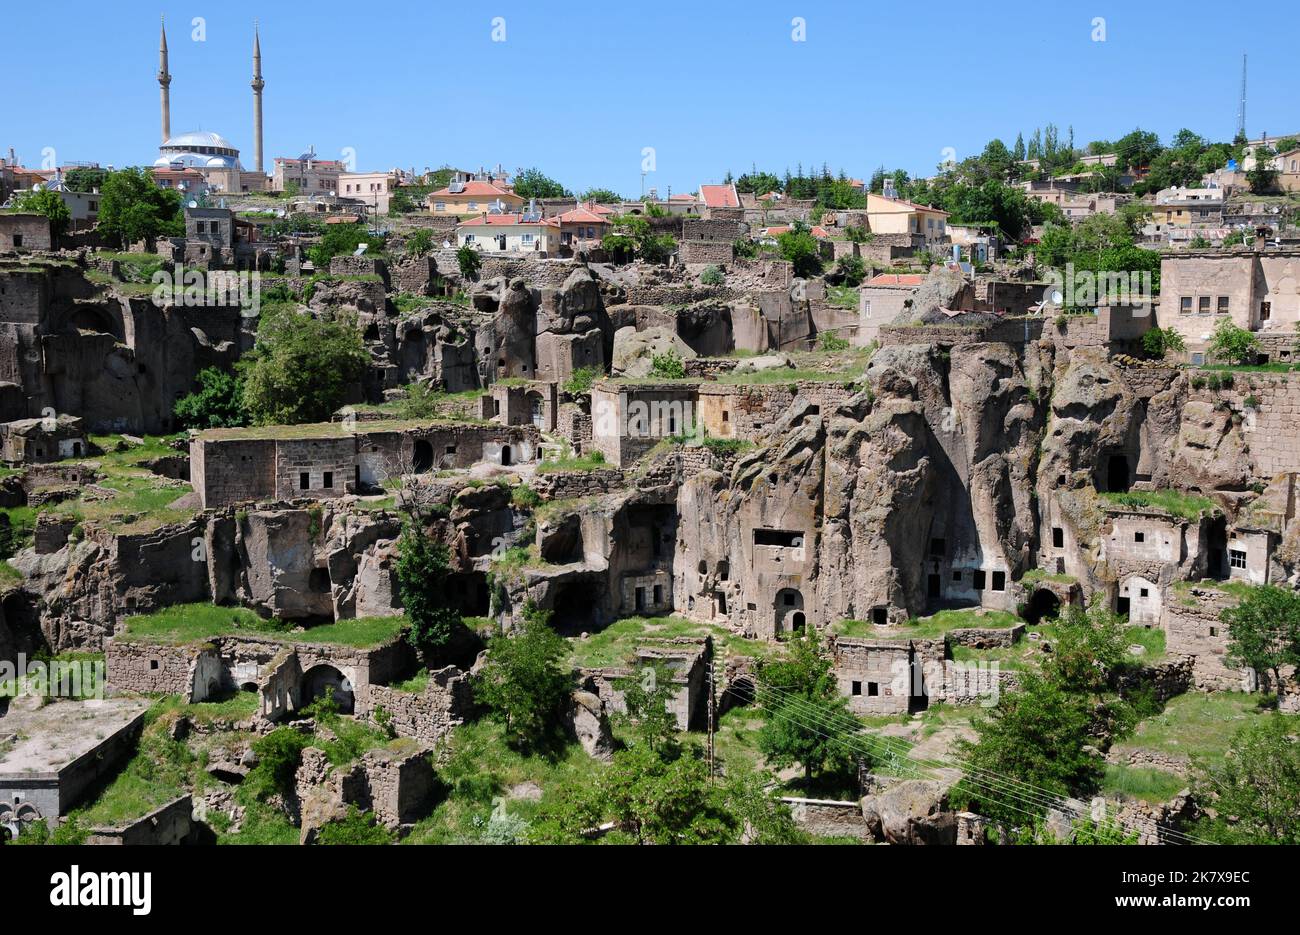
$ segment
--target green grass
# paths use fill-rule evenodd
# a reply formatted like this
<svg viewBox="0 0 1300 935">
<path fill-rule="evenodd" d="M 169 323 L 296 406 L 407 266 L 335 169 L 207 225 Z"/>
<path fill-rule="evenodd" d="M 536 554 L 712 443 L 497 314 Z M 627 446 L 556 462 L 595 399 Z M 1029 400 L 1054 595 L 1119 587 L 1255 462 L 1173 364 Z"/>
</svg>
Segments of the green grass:
<svg viewBox="0 0 1300 935">
<path fill-rule="evenodd" d="M 125 450 L 115 450 L 124 441 L 120 435 L 91 436 L 91 442 L 103 450 L 104 454 L 71 459 L 64 463 L 80 463 L 90 465 L 102 476 L 95 482 L 99 491 L 113 491 L 113 496 L 103 499 L 87 496 L 60 502 L 45 508 L 55 515 L 91 521 L 117 533 L 131 533 L 149 531 L 163 525 L 188 521 L 197 513 L 197 507 L 174 507 L 176 502 L 192 492 L 192 487 L 187 483 L 166 478 L 153 473 L 143 464 L 156 458 L 177 454 L 168 437 L 146 436 L 140 445 L 125 444 Z"/>
<path fill-rule="evenodd" d="M 361 648 L 379 645 L 397 636 L 406 622 L 404 617 L 347 619 L 309 628 L 300 633 L 289 632 L 290 622 L 263 619 L 249 609 L 197 603 L 172 606 L 148 615 L 129 617 L 123 625 L 126 638 L 161 643 L 199 643 L 221 636 L 244 636 L 288 642 L 338 644 Z"/>
<path fill-rule="evenodd" d="M 430 815 L 417 823 L 403 843 L 416 844 L 477 843 L 483 841 L 483 830 L 494 808 L 512 788 L 527 782 L 539 786 L 545 795 L 555 795 L 563 789 L 590 782 L 606 768 L 605 764 L 588 756 L 578 744 L 570 744 L 553 755 L 525 755 L 511 748 L 505 741 L 502 727 L 493 721 L 481 720 L 456 728 L 441 749 L 439 776 L 446 786 L 447 794 Z M 536 814 L 539 802 L 521 798 L 505 800 L 504 807 L 508 813 L 526 821 Z"/>
<path fill-rule="evenodd" d="M 938 639 L 954 629 L 971 628 L 1006 629 L 1023 622 L 1010 612 L 973 608 L 940 611 L 928 617 L 914 618 L 897 628 L 878 627 L 868 622 L 859 620 L 843 620 L 832 626 L 832 632 L 845 637 L 915 639 Z"/>
<path fill-rule="evenodd" d="M 1076 583 L 1077 579 L 1073 575 L 1048 573 L 1044 568 L 1034 568 L 1025 572 L 1020 580 L 1025 586 L 1031 586 L 1046 582 L 1066 584 Z"/>
<path fill-rule="evenodd" d="M 1144 662 L 1151 662 L 1158 661 L 1166 653 L 1166 637 L 1164 631 L 1157 627 L 1130 626 L 1126 632 L 1128 643 L 1144 646 L 1145 654 L 1133 658 L 1137 661 Z"/>
<path fill-rule="evenodd" d="M 1113 747 L 1118 752 L 1137 750 L 1150 750 L 1173 756 L 1199 756 L 1211 762 L 1220 762 L 1234 733 L 1262 715 L 1258 707 L 1261 696 L 1232 692 L 1202 693 L 1196 692 L 1175 697 L 1168 702 L 1162 712 L 1140 722 L 1132 736 Z"/>
<path fill-rule="evenodd" d="M 407 679 L 392 683 L 388 686 L 395 690 L 417 694 L 423 692 L 428 686 L 430 679 L 430 674 L 426 668 Z"/>
<path fill-rule="evenodd" d="M 1152 491 L 1108 492 L 1099 493 L 1102 498 L 1116 505 L 1134 508 L 1157 508 L 1176 516 L 1191 520 L 1197 519 L 1204 514 L 1216 512 L 1217 508 L 1214 502 L 1206 497 L 1168 489 Z"/>
<path fill-rule="evenodd" d="M 1280 363 L 1269 363 L 1267 364 L 1239 365 L 1221 364 L 1209 364 L 1201 366 L 1195 369 L 1209 371 L 1220 371 L 1256 373 L 1284 373 L 1293 372 L 1297 365 Z"/>
<path fill-rule="evenodd" d="M 1188 786 L 1187 780 L 1171 772 L 1154 768 L 1134 767 L 1122 764 L 1107 764 L 1101 792 L 1111 796 L 1154 804 L 1166 802 Z"/>
<path fill-rule="evenodd" d="M 1194 588 L 1203 589 L 1212 589 L 1220 591 L 1240 599 L 1247 597 L 1253 587 L 1246 582 L 1237 581 L 1210 579 L 1203 579 L 1196 581 L 1175 581 L 1172 588 L 1178 596 L 1179 601 L 1186 606 L 1195 606 L 1198 599 L 1190 593 Z"/>
<path fill-rule="evenodd" d="M 859 305 L 859 292 L 856 287 L 848 286 L 828 286 L 827 291 L 828 304 L 837 307 L 856 310 Z"/>
<path fill-rule="evenodd" d="M 728 653 L 743 656 L 761 656 L 779 649 L 775 645 L 741 637 L 721 628 L 677 617 L 653 617 L 629 616 L 615 621 L 601 631 L 591 634 L 586 639 L 570 638 L 571 652 L 570 661 L 572 665 L 595 668 L 624 665 L 633 658 L 639 645 L 647 639 L 665 639 L 712 636 L 716 653 L 720 656 Z"/>
<path fill-rule="evenodd" d="M 599 451 L 593 451 L 589 454 L 579 457 L 570 457 L 554 460 L 543 460 L 536 469 L 536 474 L 551 474 L 581 472 L 587 472 L 614 467 L 605 461 L 604 455 Z"/>
</svg>

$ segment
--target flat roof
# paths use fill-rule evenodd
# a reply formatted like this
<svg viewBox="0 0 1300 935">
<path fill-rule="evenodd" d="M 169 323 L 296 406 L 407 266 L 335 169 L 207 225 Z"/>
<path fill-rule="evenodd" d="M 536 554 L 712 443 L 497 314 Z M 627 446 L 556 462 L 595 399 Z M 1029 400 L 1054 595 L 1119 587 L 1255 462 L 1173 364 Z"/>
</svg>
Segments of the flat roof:
<svg viewBox="0 0 1300 935">
<path fill-rule="evenodd" d="M 15 710 L 12 706 L 7 714 L 0 718 L 0 781 L 53 779 L 67 767 L 133 726 L 150 706 L 149 700 L 123 698 L 82 701 L 63 701 L 45 705 L 37 710 Z M 5 748 L 4 741 L 11 738 L 13 744 Z"/>
<path fill-rule="evenodd" d="M 401 432 L 455 426 L 471 426 L 484 427 L 484 423 L 461 421 L 449 419 L 381 420 L 365 420 L 359 419 L 353 422 L 338 421 L 292 425 L 277 425 L 210 429 L 200 432 L 197 437 L 203 441 L 226 441 L 339 439 L 388 432 Z M 499 428 L 509 427 L 493 425 Z"/>
</svg>

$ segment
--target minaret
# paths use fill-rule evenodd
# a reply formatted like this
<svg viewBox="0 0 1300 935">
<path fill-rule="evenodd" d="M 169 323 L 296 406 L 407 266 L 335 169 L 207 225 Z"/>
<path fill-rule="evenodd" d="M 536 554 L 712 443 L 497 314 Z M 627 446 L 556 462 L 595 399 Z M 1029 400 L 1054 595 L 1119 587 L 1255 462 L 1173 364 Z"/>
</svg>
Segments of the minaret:
<svg viewBox="0 0 1300 935">
<path fill-rule="evenodd" d="M 260 44 L 257 25 L 255 20 L 255 34 L 253 52 L 253 78 L 251 84 L 253 92 L 254 116 L 254 162 L 253 171 L 259 174 L 263 174 L 263 136 L 262 113 L 262 92 L 265 83 L 262 78 Z"/>
<path fill-rule="evenodd" d="M 169 88 L 171 81 L 171 76 L 168 71 L 168 50 L 164 23 L 161 28 L 159 71 L 157 77 L 160 86 L 161 106 L 161 134 L 164 144 L 170 137 L 170 115 Z"/>
</svg>

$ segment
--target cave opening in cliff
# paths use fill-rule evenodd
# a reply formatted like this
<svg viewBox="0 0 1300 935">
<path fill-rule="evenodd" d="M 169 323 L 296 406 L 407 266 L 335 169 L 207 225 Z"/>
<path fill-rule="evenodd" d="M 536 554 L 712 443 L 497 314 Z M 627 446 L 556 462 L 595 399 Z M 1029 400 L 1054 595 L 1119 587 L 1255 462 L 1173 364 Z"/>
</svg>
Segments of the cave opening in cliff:
<svg viewBox="0 0 1300 935">
<path fill-rule="evenodd" d="M 590 584 L 585 581 L 558 585 L 553 604 L 552 625 L 555 630 L 563 635 L 572 636 L 596 629 L 595 604 Z"/>
<path fill-rule="evenodd" d="M 1107 462 L 1105 491 L 1110 492 L 1128 492 L 1131 485 L 1131 476 L 1128 457 L 1124 455 L 1111 455 Z"/>
<path fill-rule="evenodd" d="M 1059 597 L 1051 591 L 1046 589 L 1038 589 L 1032 595 L 1024 613 L 1024 619 L 1031 625 L 1035 625 L 1046 619 L 1056 619 L 1059 615 L 1061 603 Z"/>
</svg>

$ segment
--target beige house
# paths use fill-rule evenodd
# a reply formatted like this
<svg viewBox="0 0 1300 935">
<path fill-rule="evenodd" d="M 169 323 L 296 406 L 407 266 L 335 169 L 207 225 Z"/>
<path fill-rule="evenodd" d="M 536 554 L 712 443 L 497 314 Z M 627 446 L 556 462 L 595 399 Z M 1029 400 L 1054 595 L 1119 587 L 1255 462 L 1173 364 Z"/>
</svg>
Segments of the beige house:
<svg viewBox="0 0 1300 935">
<path fill-rule="evenodd" d="M 342 161 L 317 159 L 314 152 L 310 151 L 297 158 L 279 157 L 275 158 L 272 180 L 272 190 L 283 192 L 294 186 L 299 195 L 338 194 L 338 182 L 344 168 Z"/>
<path fill-rule="evenodd" d="M 345 198 L 353 198 L 382 214 L 387 214 L 392 192 L 396 189 L 398 182 L 396 171 L 387 172 L 353 173 L 342 173 L 338 179 L 338 195 Z"/>
<path fill-rule="evenodd" d="M 426 199 L 428 210 L 435 215 L 449 215 L 466 217 L 482 214 L 499 204 L 504 211 L 519 211 L 526 201 L 502 183 L 478 180 L 452 181 L 448 186 L 432 193 Z"/>
<path fill-rule="evenodd" d="M 1287 349 L 1293 344 L 1300 315 L 1300 250 L 1294 248 L 1265 250 L 1195 251 L 1166 254 L 1161 261 L 1161 295 L 1158 313 L 1159 326 L 1178 330 L 1194 363 L 1202 362 L 1218 321 L 1227 318 L 1240 327 L 1256 332 L 1267 347 L 1275 343 Z"/>
<path fill-rule="evenodd" d="M 561 225 L 554 219 L 526 220 L 519 214 L 482 215 L 484 216 L 460 222 L 456 229 L 458 247 L 470 246 L 483 252 L 523 252 L 555 255 L 561 244 Z"/>
<path fill-rule="evenodd" d="M 924 236 L 927 246 L 936 245 L 946 239 L 946 224 L 949 214 L 939 209 L 916 204 L 899 199 L 888 198 L 868 192 L 866 210 L 872 234 L 907 234 Z"/>
</svg>

